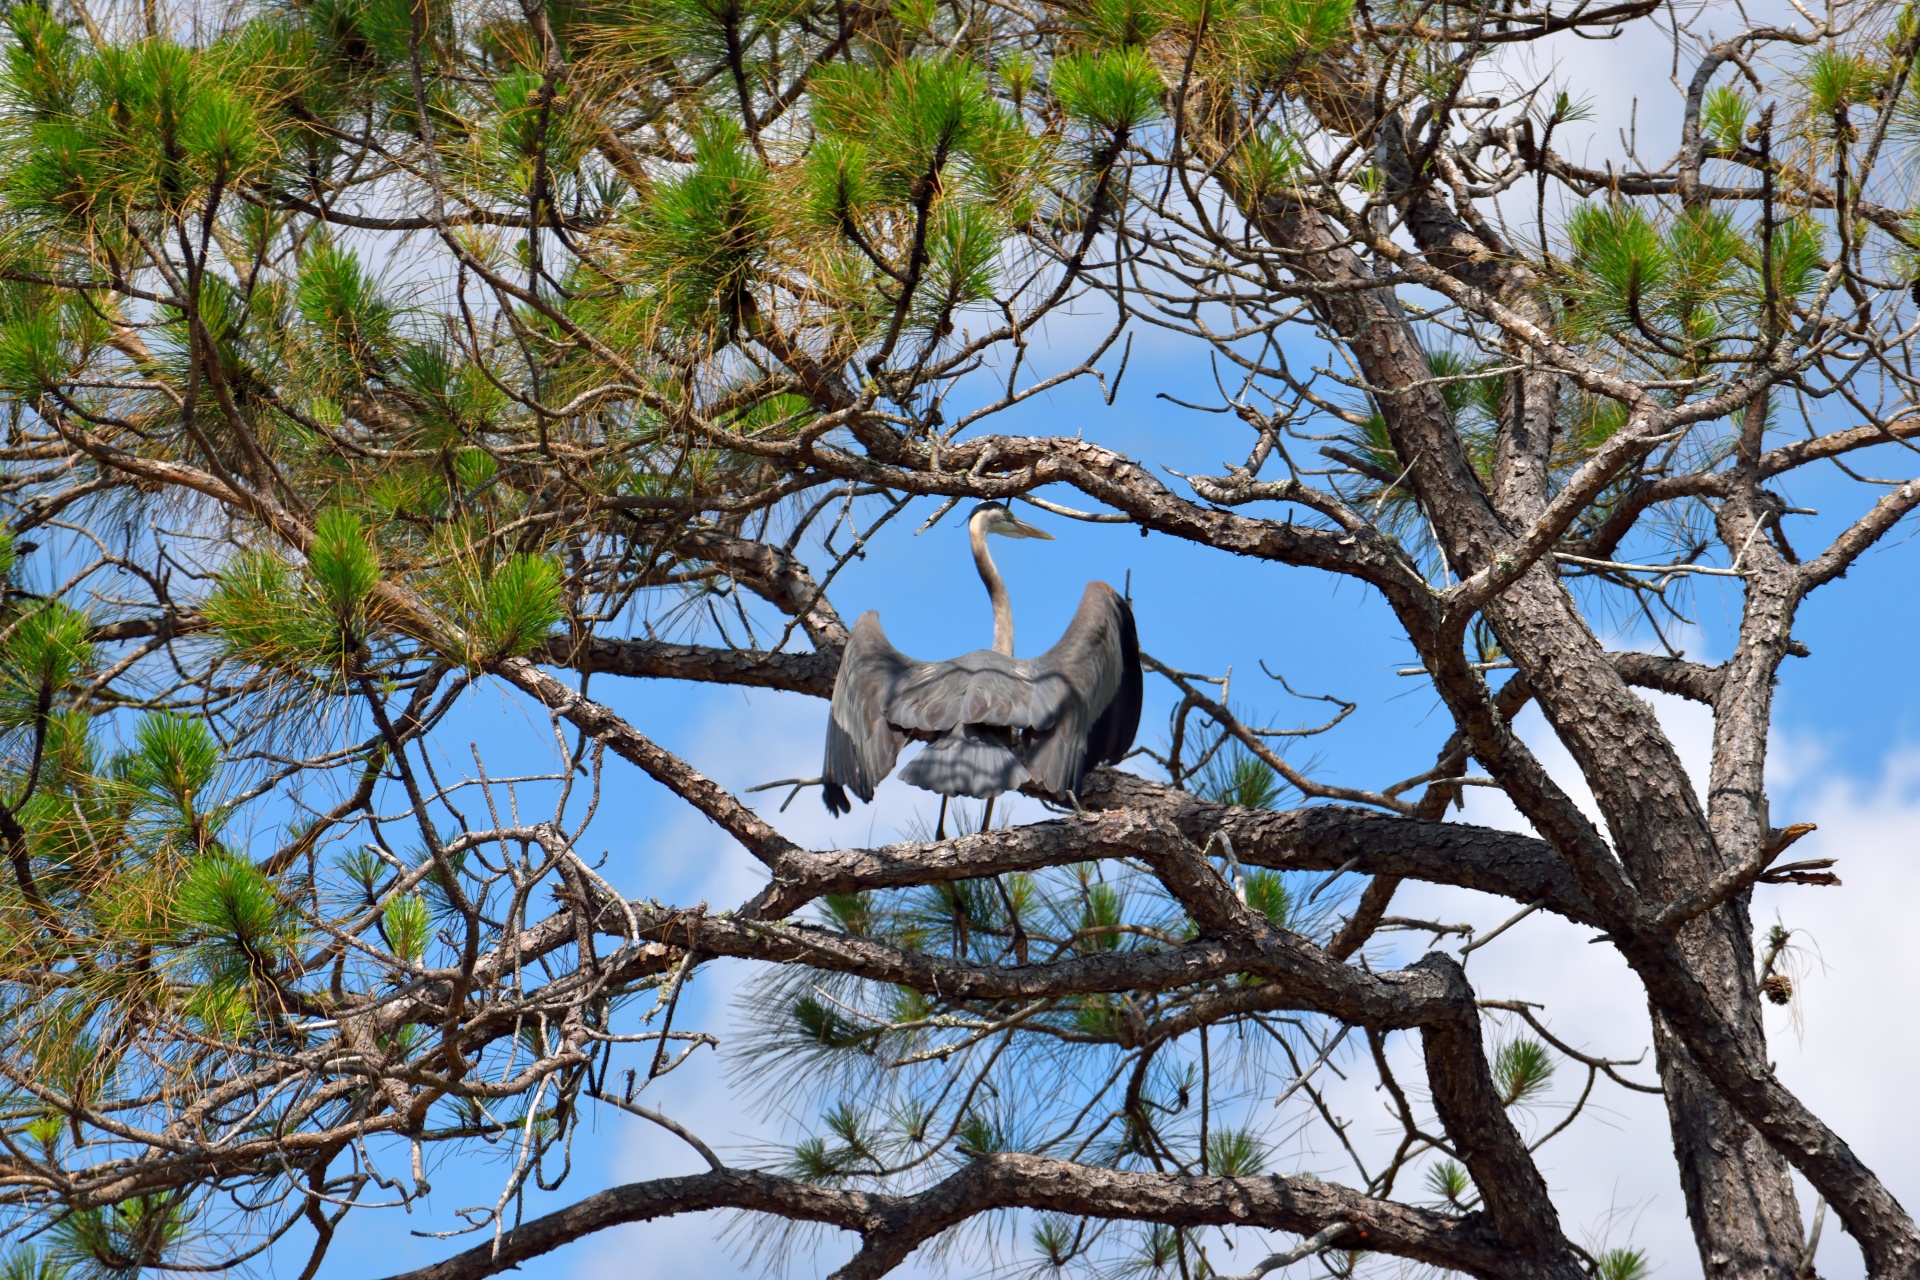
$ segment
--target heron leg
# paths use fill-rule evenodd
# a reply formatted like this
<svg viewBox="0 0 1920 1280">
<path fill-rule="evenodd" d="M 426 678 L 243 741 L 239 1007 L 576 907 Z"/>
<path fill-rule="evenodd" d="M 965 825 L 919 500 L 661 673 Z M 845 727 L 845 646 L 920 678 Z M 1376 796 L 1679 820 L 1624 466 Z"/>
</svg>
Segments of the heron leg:
<svg viewBox="0 0 1920 1280">
<path fill-rule="evenodd" d="M 986 832 L 991 829 L 992 815 L 996 797 L 990 797 L 986 800 L 980 827 L 980 832 Z"/>
<path fill-rule="evenodd" d="M 1024 931 L 1016 906 L 1001 877 L 997 875 L 992 878 L 1006 912 L 1010 933 L 1010 946 L 1018 963 L 1024 965 L 1030 962 L 1029 941 Z"/>
<path fill-rule="evenodd" d="M 935 843 L 945 839 L 944 824 L 948 802 L 948 798 L 944 794 L 941 799 L 939 812 L 934 835 Z"/>
</svg>

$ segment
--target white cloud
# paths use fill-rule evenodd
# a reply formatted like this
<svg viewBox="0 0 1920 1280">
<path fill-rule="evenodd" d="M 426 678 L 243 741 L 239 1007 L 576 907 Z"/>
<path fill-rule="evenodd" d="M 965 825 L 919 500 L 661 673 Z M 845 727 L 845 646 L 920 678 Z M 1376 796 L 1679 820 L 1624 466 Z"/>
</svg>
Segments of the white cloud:
<svg viewBox="0 0 1920 1280">
<path fill-rule="evenodd" d="M 1913 903 L 1920 902 L 1920 752 L 1900 751 L 1889 757 L 1879 778 L 1867 784 L 1841 776 L 1809 776 L 1787 796 L 1776 790 L 1774 821 L 1810 820 L 1820 829 L 1794 847 L 1793 857 L 1837 857 L 1843 888 L 1761 887 L 1753 914 L 1762 928 L 1778 919 L 1796 932 L 1795 943 L 1803 947 L 1797 1008 L 1801 1034 L 1795 1035 L 1786 1010 L 1769 1020 L 1779 1076 L 1852 1147 L 1910 1209 L 1920 1205 L 1920 1112 L 1907 1099 L 1905 1070 L 1920 1056 L 1920 1023 L 1911 1015 L 1920 986 L 1920 934 L 1912 924 Z M 1817 1261 L 1828 1280 L 1843 1280 L 1863 1273 L 1857 1252 L 1830 1214 Z"/>
</svg>

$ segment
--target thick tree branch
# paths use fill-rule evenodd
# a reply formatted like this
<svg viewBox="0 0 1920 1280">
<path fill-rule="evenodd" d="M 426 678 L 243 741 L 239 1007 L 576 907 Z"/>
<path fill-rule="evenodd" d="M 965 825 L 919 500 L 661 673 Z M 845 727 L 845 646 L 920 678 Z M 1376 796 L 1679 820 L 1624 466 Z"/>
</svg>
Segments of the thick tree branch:
<svg viewBox="0 0 1920 1280">
<path fill-rule="evenodd" d="M 1607 655 L 1622 679 L 1630 685 L 1658 690 L 1711 706 L 1718 696 L 1725 674 L 1723 668 L 1709 667 L 1680 658 L 1628 651 L 1611 653 Z"/>
<path fill-rule="evenodd" d="M 1285 1177 L 1225 1178 L 1122 1171 L 1015 1153 L 980 1156 L 941 1182 L 914 1196 L 892 1196 L 806 1184 L 764 1173 L 737 1169 L 636 1183 L 608 1190 L 504 1233 L 496 1256 L 490 1244 L 479 1246 L 444 1262 L 391 1277 L 395 1280 L 481 1280 L 609 1226 L 719 1208 L 769 1213 L 792 1220 L 820 1222 L 861 1234 L 865 1248 L 836 1275 L 851 1280 L 883 1276 L 922 1243 L 968 1218 L 1000 1208 L 1020 1207 L 1102 1219 L 1162 1222 L 1180 1226 L 1235 1225 L 1311 1235 L 1335 1223 L 1347 1223 L 1352 1245 L 1485 1278 L 1538 1275 L 1496 1240 L 1479 1214 L 1451 1218 L 1368 1197 L 1326 1181 Z"/>
<path fill-rule="evenodd" d="M 838 663 L 836 654 L 735 649 L 634 638 L 617 640 L 592 635 L 577 643 L 558 635 L 531 656 L 537 661 L 586 673 L 684 680 L 786 690 L 823 698 L 830 698 Z"/>
</svg>

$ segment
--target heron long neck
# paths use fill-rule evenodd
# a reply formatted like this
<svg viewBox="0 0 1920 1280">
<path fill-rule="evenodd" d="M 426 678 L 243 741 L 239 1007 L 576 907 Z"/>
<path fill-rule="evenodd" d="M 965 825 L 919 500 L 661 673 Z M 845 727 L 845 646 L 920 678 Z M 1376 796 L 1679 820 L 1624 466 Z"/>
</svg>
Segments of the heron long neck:
<svg viewBox="0 0 1920 1280">
<path fill-rule="evenodd" d="M 1010 657 L 1014 655 L 1014 628 L 1010 602 L 1004 583 L 988 551 L 985 530 L 978 522 L 970 525 L 970 539 L 975 563 L 991 599 L 994 617 L 994 651 Z"/>
</svg>

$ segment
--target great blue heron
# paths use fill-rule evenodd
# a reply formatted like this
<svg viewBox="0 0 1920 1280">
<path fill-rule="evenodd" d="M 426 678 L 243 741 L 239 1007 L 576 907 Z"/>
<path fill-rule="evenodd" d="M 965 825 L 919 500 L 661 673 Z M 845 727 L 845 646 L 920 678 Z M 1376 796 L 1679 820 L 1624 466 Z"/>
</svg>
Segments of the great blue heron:
<svg viewBox="0 0 1920 1280">
<path fill-rule="evenodd" d="M 1051 535 L 1020 520 L 1000 501 L 978 505 L 967 522 L 974 559 L 992 602 L 995 646 L 941 662 L 921 662 L 904 655 L 888 643 L 876 612 L 863 613 L 854 626 L 837 675 L 823 765 L 823 799 L 833 815 L 851 811 L 848 790 L 868 802 L 908 740 L 928 743 L 901 772 L 902 780 L 943 796 L 938 838 L 943 834 L 946 800 L 960 796 L 987 799 L 989 821 L 993 798 L 1030 781 L 1057 798 L 1072 799 L 1086 773 L 1099 764 L 1118 762 L 1131 747 L 1141 714 L 1142 676 L 1134 619 L 1127 601 L 1103 581 L 1088 583 L 1076 614 L 1059 642 L 1036 659 L 1015 658 L 1013 618 L 1007 591 L 987 549 L 986 536 L 1051 539 Z"/>
</svg>

